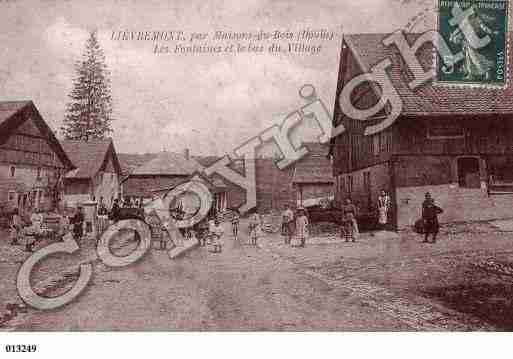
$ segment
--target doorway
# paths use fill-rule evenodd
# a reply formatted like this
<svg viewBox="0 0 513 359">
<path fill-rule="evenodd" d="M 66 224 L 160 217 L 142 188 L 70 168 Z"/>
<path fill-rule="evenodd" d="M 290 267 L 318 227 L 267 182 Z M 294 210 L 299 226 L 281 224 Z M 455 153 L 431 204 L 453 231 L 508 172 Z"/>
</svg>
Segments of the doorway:
<svg viewBox="0 0 513 359">
<path fill-rule="evenodd" d="M 458 181 L 460 188 L 481 188 L 480 179 L 479 162 L 479 158 L 473 157 L 462 157 L 457 160 Z"/>
</svg>

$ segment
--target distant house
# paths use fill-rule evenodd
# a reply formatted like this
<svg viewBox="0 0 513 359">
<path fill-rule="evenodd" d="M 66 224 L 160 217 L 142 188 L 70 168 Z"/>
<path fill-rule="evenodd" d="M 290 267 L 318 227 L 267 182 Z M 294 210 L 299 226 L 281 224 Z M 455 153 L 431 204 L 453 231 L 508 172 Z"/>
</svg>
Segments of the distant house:
<svg viewBox="0 0 513 359">
<path fill-rule="evenodd" d="M 127 153 L 119 153 L 117 154 L 121 167 L 122 175 L 122 179 L 126 178 L 130 174 L 136 169 L 154 159 L 158 155 L 154 153 L 137 154 Z"/>
<path fill-rule="evenodd" d="M 189 179 L 191 174 L 195 172 L 200 172 L 217 161 L 220 157 L 214 156 L 191 156 L 187 149 L 183 155 L 175 153 L 165 152 L 154 154 L 150 153 L 142 154 L 123 154 L 119 155 L 124 174 L 122 184 L 123 195 L 131 199 L 142 198 L 146 201 L 150 199 L 164 194 L 184 181 Z M 231 184 L 218 175 L 214 173 L 205 183 L 214 196 L 214 210 L 223 211 L 229 208 L 236 208 L 242 203 L 244 195 L 237 186 Z"/>
<path fill-rule="evenodd" d="M 68 170 L 73 168 L 73 165 L 53 133 L 40 114 L 32 101 L 17 101 L 13 102 L 0 102 L 0 205 L 6 209 L 18 208 L 22 213 L 37 208 L 49 210 L 57 206 L 61 195 L 61 189 L 60 184 L 62 175 Z"/>
<path fill-rule="evenodd" d="M 126 177 L 122 179 L 123 197 L 133 199 L 141 198 L 144 200 L 149 200 L 155 197 L 155 193 L 163 189 L 167 189 L 175 186 L 181 183 L 193 173 L 202 171 L 203 167 L 193 159 L 189 158 L 185 155 L 171 152 L 162 152 L 155 155 L 154 158 L 136 168 Z"/>
<path fill-rule="evenodd" d="M 378 124 L 390 109 L 386 108 L 374 118 L 363 121 L 353 120 L 344 115 L 336 100 L 334 112 L 334 122 L 344 124 L 346 131 L 334 139 L 331 145 L 338 200 L 349 197 L 358 204 L 362 212 L 372 213 L 377 208 L 377 197 L 382 189 L 389 191 L 392 201 L 393 212 L 392 219 L 397 228 L 404 228 L 413 224 L 421 216 L 421 205 L 426 192 L 430 192 L 437 204 L 445 210 L 440 217 L 441 222 L 484 220 L 513 217 L 511 206 L 513 202 L 513 90 L 511 85 L 504 89 L 496 89 L 481 87 L 448 87 L 430 83 L 413 90 L 408 85 L 414 78 L 395 46 L 385 46 L 382 41 L 387 34 L 357 34 L 344 36 L 340 60 L 337 94 L 341 92 L 344 85 L 354 77 L 369 70 L 380 61 L 388 59 L 392 62 L 387 71 L 395 89 L 402 99 L 402 112 L 393 125 L 371 136 L 364 135 L 364 126 Z M 354 97 L 354 107 L 365 109 L 375 104 L 381 95 L 381 89 L 368 83 L 360 85 Z M 433 45 L 427 44 L 416 52 L 420 62 L 426 71 L 433 67 Z M 407 34 L 408 42 L 412 45 L 421 34 Z M 509 54 L 508 64 L 511 69 L 513 57 Z"/>
<path fill-rule="evenodd" d="M 310 153 L 302 159 L 298 161 L 294 167 L 294 172 L 292 182 L 296 190 L 297 201 L 297 205 L 305 207 L 319 204 L 323 201 L 333 199 L 334 191 L 334 180 L 331 162 L 327 156 L 329 151 L 329 146 L 318 144 L 310 143 L 306 145 Z"/>
<path fill-rule="evenodd" d="M 190 156 L 187 150 L 184 154 L 174 153 L 165 151 L 154 155 L 152 159 L 136 168 L 131 170 L 128 176 L 124 177 L 121 184 L 124 197 L 131 200 L 137 199 L 141 199 L 146 202 L 165 194 L 178 185 L 185 182 L 195 173 L 202 172 L 204 168 L 197 159 Z M 209 180 L 208 186 L 214 196 L 214 208 L 218 211 L 223 211 L 227 208 L 226 191 L 226 185 L 221 179 L 213 177 Z M 142 159 L 139 155 L 131 156 L 124 155 L 121 157 L 132 162 Z M 128 168 L 128 161 L 124 164 Z"/>
<path fill-rule="evenodd" d="M 64 198 L 67 205 L 73 207 L 81 203 L 93 200 L 99 202 L 103 201 L 107 207 L 111 206 L 114 199 L 119 197 L 120 193 L 120 186 L 121 168 L 112 139 L 83 142 L 82 141 L 66 140 L 62 141 L 62 145 L 68 155 L 76 168 L 66 174 L 64 180 L 65 194 Z"/>
</svg>

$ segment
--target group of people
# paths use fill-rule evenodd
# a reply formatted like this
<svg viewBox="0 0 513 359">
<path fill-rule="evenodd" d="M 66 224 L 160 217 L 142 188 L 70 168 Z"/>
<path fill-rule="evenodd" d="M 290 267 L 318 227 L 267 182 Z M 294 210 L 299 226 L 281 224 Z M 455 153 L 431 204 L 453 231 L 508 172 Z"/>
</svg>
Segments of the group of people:
<svg viewBox="0 0 513 359">
<path fill-rule="evenodd" d="M 299 241 L 298 247 L 305 247 L 307 238 L 309 234 L 309 223 L 306 210 L 302 207 L 297 208 L 297 215 L 296 217 L 289 205 L 285 205 L 285 208 L 282 214 L 282 221 L 281 232 L 284 237 L 284 243 L 287 245 L 292 245 L 292 240 L 295 236 Z"/>
<path fill-rule="evenodd" d="M 307 212 L 305 208 L 299 207 L 295 213 L 287 204 L 282 214 L 282 221 L 281 232 L 284 237 L 284 241 L 285 245 L 292 245 L 293 238 L 296 238 L 298 242 L 298 247 L 305 247 L 307 239 L 309 235 L 309 222 Z M 357 207 L 352 203 L 351 199 L 347 198 L 342 208 L 341 228 L 340 229 L 341 237 L 345 239 L 347 243 L 350 241 L 355 242 L 359 232 L 356 216 L 357 216 Z"/>
<path fill-rule="evenodd" d="M 50 230 L 44 225 L 45 221 L 43 212 L 39 209 L 34 209 L 30 216 L 30 223 L 24 223 L 24 222 L 19 211 L 16 207 L 11 214 L 10 227 L 11 245 L 19 245 L 22 238 L 25 240 L 25 250 L 28 252 L 32 252 L 35 245 L 40 238 L 45 236 Z M 55 234 L 62 239 L 70 230 L 70 224 L 72 227 L 72 231 L 74 239 L 80 239 L 83 235 L 83 227 L 84 217 L 82 207 L 77 207 L 73 215 L 69 216 L 60 216 L 58 225 L 59 231 Z"/>
</svg>

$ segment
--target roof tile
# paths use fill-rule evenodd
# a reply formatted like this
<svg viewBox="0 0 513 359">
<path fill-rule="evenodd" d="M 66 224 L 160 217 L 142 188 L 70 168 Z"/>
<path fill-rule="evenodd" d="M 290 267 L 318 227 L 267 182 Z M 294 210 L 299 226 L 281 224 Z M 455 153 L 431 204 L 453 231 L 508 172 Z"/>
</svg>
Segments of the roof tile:
<svg viewBox="0 0 513 359">
<path fill-rule="evenodd" d="M 351 51 L 356 52 L 364 71 L 368 71 L 374 65 L 387 58 L 392 61 L 392 65 L 388 72 L 391 79 L 403 102 L 403 115 L 461 114 L 513 114 L 513 90 L 509 83 L 506 89 L 464 86 L 460 87 L 429 83 L 413 90 L 407 85 L 412 79 L 410 71 L 401 59 L 399 51 L 395 45 L 385 46 L 382 41 L 389 34 L 356 34 L 343 36 Z M 417 54 L 426 71 L 433 66 L 433 44 L 426 44 L 420 48 Z M 412 44 L 422 34 L 406 34 L 409 43 Z M 510 51 L 508 65 L 510 69 L 513 65 L 513 55 Z"/>
</svg>

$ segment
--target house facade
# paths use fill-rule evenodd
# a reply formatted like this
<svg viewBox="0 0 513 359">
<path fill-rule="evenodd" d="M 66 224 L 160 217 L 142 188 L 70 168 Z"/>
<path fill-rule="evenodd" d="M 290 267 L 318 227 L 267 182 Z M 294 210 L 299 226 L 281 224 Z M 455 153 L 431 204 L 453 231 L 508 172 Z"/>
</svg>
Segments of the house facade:
<svg viewBox="0 0 513 359">
<path fill-rule="evenodd" d="M 62 141 L 62 145 L 76 168 L 65 174 L 64 183 L 65 193 L 64 198 L 67 207 L 73 207 L 89 201 L 103 202 L 109 208 L 112 204 L 114 199 L 119 198 L 120 194 L 120 185 L 121 169 L 112 139 L 83 142 L 82 141 L 66 140 Z"/>
<path fill-rule="evenodd" d="M 400 229 L 412 225 L 420 216 L 425 193 L 430 192 L 444 212 L 440 217 L 441 222 L 471 221 L 513 217 L 511 213 L 511 204 L 513 200 L 513 92 L 510 86 L 504 89 L 460 87 L 446 87 L 431 83 L 414 90 L 407 85 L 414 78 L 396 47 L 383 45 L 382 41 L 386 34 L 345 35 L 342 47 L 337 91 L 339 95 L 345 84 L 357 75 L 369 71 L 372 66 L 387 58 L 393 63 L 387 72 L 402 101 L 402 113 L 391 126 L 376 134 L 368 136 L 364 135 L 365 127 L 379 123 L 390 108 L 386 108 L 368 121 L 356 121 L 345 116 L 336 103 L 334 113 L 334 124 L 343 123 L 347 131 L 332 140 L 331 147 L 335 178 L 337 203 L 347 197 L 351 198 L 365 215 L 376 212 L 378 193 L 383 189 L 389 191 L 393 204 L 393 224 Z M 354 106 L 358 108 L 369 108 L 379 100 L 380 90 L 376 86 L 366 83 L 355 89 L 352 97 Z M 433 66 L 433 47 L 428 43 L 416 52 L 420 62 L 426 71 Z M 407 34 L 409 42 L 413 43 L 419 34 Z"/>
<path fill-rule="evenodd" d="M 196 158 L 191 157 L 188 150 L 183 154 L 168 152 L 165 151 L 153 156 L 153 158 L 134 169 L 122 180 L 122 192 L 124 198 L 132 200 L 141 199 L 146 203 L 160 196 L 164 195 L 174 188 L 190 179 L 193 174 L 202 172 L 204 168 Z M 209 188 L 214 196 L 214 210 L 221 212 L 227 209 L 227 205 L 226 186 L 223 181 L 213 176 L 208 182 Z M 125 155 L 124 158 L 131 158 L 131 163 L 135 157 Z M 127 162 L 126 167 L 130 167 Z"/>
<path fill-rule="evenodd" d="M 73 165 L 52 131 L 43 119 L 32 101 L 17 101 L 13 102 L 0 102 L 0 206 L 5 210 L 9 211 L 16 208 L 24 214 L 38 208 L 47 211 L 56 209 L 62 197 L 61 179 L 66 171 L 72 169 Z"/>
<path fill-rule="evenodd" d="M 328 202 L 334 199 L 334 180 L 331 161 L 328 157 L 329 148 L 325 145 L 312 143 L 305 144 L 310 153 L 304 158 L 300 160 L 295 164 L 292 182 L 296 191 L 297 206 L 308 207 L 318 205 L 324 202 Z"/>
</svg>

